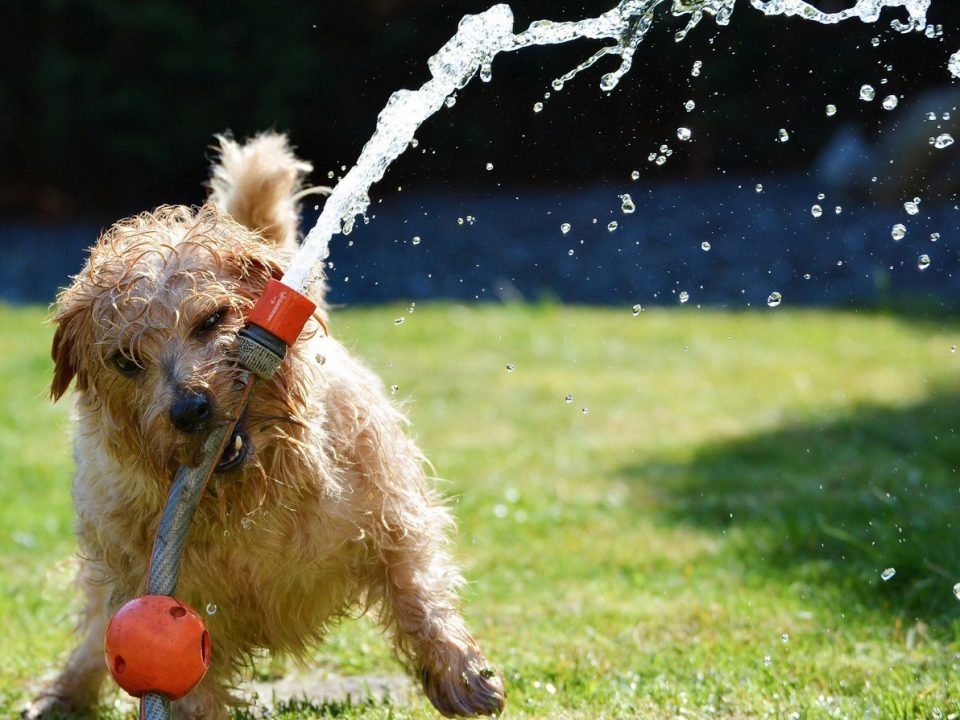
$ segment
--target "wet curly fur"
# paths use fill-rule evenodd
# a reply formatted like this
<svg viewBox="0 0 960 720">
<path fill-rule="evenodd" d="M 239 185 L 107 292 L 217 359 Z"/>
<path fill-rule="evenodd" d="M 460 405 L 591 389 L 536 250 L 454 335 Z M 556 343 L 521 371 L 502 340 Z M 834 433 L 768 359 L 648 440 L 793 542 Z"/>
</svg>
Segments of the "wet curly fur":
<svg viewBox="0 0 960 720">
<path fill-rule="evenodd" d="M 229 691 L 246 659 L 259 648 L 300 656 L 323 636 L 328 624 L 354 609 L 374 609 L 393 638 L 398 654 L 421 680 L 427 696 L 442 714 L 467 716 L 500 712 L 504 701 L 502 677 L 493 672 L 460 616 L 457 592 L 462 579 L 447 549 L 452 517 L 423 474 L 424 456 L 404 431 L 406 420 L 390 401 L 380 380 L 330 335 L 322 287 L 316 292 L 317 312 L 275 376 L 257 386 L 242 424 L 247 454 L 240 466 L 214 475 L 195 515 L 183 560 L 178 597 L 197 608 L 215 602 L 219 611 L 207 619 L 214 642 L 212 666 L 201 684 L 173 706 L 176 718 L 223 718 L 235 700 Z M 150 549 L 173 475 L 180 464 L 196 462 L 207 426 L 225 418 L 242 385 L 231 359 L 233 338 L 268 279 L 280 277 L 296 246 L 300 182 L 311 167 L 294 156 L 282 134 L 263 134 L 242 145 L 220 137 L 219 158 L 212 169 L 210 201 L 198 209 L 170 205 L 118 222 L 101 236 L 72 285 L 61 292 L 55 310 L 53 398 L 59 398 L 75 383 L 74 496 L 81 561 L 79 583 L 86 597 L 79 643 L 60 674 L 27 711 L 33 718 L 94 708 L 104 680 L 103 637 L 106 621 L 121 604 L 144 591 Z M 180 399 L 204 393 L 211 415 L 195 427 L 177 429 L 170 413 Z"/>
</svg>

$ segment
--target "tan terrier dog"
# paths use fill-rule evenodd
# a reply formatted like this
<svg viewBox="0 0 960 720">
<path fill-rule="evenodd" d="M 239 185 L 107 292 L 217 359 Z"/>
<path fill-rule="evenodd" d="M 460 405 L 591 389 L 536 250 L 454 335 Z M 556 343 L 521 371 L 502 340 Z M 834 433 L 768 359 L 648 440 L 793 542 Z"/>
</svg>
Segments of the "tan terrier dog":
<svg viewBox="0 0 960 720">
<path fill-rule="evenodd" d="M 398 654 L 416 672 L 430 701 L 444 716 L 500 713 L 504 703 L 503 678 L 491 669 L 460 615 L 457 591 L 463 581 L 448 551 L 452 516 L 424 476 L 424 456 L 404 431 L 405 417 L 392 405 L 379 378 L 329 335 L 322 287 L 313 296 L 319 309 L 272 379 L 258 384 L 199 505 L 187 540 L 177 596 L 195 607 L 219 606 L 207 622 L 214 642 L 211 667 L 201 684 L 172 707 L 177 718 L 223 718 L 235 700 L 228 691 L 247 657 L 258 648 L 302 656 L 309 645 L 322 639 L 327 625 L 353 608 L 379 607 L 379 619 L 391 632 Z M 94 708 L 105 677 L 103 638 L 106 622 L 121 605 L 144 591 L 152 543 L 177 466 L 196 462 L 206 431 L 222 421 L 241 389 L 240 374 L 231 358 L 236 334 L 269 278 L 279 278 L 297 246 L 299 184 L 312 167 L 294 156 L 282 134 L 263 134 L 242 145 L 221 137 L 219 161 L 213 166 L 209 201 L 199 209 L 170 205 L 118 222 L 101 236 L 83 269 L 57 299 L 52 396 L 59 399 L 75 379 L 74 499 L 82 565 L 78 579 L 87 599 L 81 625 L 82 638 L 60 674 L 28 711 L 34 718 Z"/>
</svg>

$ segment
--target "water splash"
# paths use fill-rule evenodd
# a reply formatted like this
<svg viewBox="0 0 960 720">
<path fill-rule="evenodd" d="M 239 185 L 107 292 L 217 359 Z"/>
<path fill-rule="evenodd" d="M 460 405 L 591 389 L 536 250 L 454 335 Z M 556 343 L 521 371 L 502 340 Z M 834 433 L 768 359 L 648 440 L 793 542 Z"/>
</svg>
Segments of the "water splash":
<svg viewBox="0 0 960 720">
<path fill-rule="evenodd" d="M 958 51 L 949 57 L 948 65 L 948 69 L 953 76 L 960 79 L 960 51 Z"/>
<path fill-rule="evenodd" d="M 513 13 L 508 5 L 499 4 L 482 13 L 463 17 L 455 35 L 427 62 L 432 78 L 415 91 L 401 90 L 392 94 L 378 117 L 376 130 L 365 145 L 356 163 L 343 177 L 325 203 L 323 211 L 282 280 L 289 286 L 304 292 L 324 278 L 323 264 L 329 255 L 329 242 L 334 233 L 350 234 L 357 216 L 363 216 L 369 205 L 369 188 L 383 177 L 390 164 L 413 143 L 415 133 L 421 124 L 443 107 L 452 105 L 457 93 L 478 73 L 483 81 L 491 81 L 493 57 L 502 52 L 511 52 L 528 47 L 560 44 L 579 39 L 610 40 L 614 43 L 604 46 L 571 71 L 553 81 L 552 88 L 559 92 L 567 82 L 608 55 L 620 57 L 620 67 L 601 76 L 600 88 L 608 93 L 632 67 L 634 54 L 653 23 L 655 10 L 668 0 L 622 0 L 615 8 L 594 18 L 562 22 L 538 20 L 521 33 L 513 33 Z M 834 12 L 821 11 L 804 0 L 748 0 L 751 6 L 767 15 L 794 16 L 824 24 L 832 24 L 856 17 L 865 22 L 877 21 L 883 8 L 903 8 L 908 16 L 906 22 L 894 20 L 892 26 L 899 31 L 924 30 L 930 0 L 857 0 L 851 8 Z M 720 26 L 728 24 L 737 0 L 672 0 L 670 10 L 675 17 L 688 16 L 687 25 L 675 35 L 679 42 L 706 15 L 712 15 Z M 950 70 L 959 64 L 951 59 Z"/>
</svg>

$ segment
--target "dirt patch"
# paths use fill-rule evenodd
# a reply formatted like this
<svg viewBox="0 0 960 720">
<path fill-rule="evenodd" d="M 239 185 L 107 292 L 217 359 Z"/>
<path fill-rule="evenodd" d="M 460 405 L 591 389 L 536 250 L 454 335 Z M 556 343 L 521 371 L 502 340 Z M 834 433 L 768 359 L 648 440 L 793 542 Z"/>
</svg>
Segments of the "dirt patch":
<svg viewBox="0 0 960 720">
<path fill-rule="evenodd" d="M 301 673 L 294 673 L 273 681 L 248 683 L 243 686 L 243 695 L 262 707 L 271 707 L 296 702 L 306 702 L 317 705 L 348 702 L 362 704 L 372 701 L 378 703 L 388 699 L 392 704 L 409 704 L 415 689 L 412 682 L 406 675 L 338 675 L 329 673 L 305 671 Z"/>
</svg>

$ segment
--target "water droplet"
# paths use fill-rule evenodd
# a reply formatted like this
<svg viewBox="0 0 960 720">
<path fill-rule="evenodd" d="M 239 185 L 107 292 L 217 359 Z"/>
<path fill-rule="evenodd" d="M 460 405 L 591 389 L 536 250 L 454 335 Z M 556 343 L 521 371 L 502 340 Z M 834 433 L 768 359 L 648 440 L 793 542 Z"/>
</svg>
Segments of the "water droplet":
<svg viewBox="0 0 960 720">
<path fill-rule="evenodd" d="M 892 110 L 896 108 L 898 104 L 898 100 L 896 96 L 891 94 L 891 95 L 886 96 L 882 102 L 883 109 L 888 110 Z"/>
<path fill-rule="evenodd" d="M 607 229 L 609 232 L 613 232 L 617 230 L 618 226 L 618 225 L 617 221 L 612 221 L 607 225 Z"/>
<path fill-rule="evenodd" d="M 814 204 L 811 208 L 811 213 L 813 217 L 818 218 L 822 216 L 822 207 L 818 204 Z"/>
<path fill-rule="evenodd" d="M 452 108 L 456 103 L 456 95 L 451 95 L 446 98 L 444 103 L 447 108 Z"/>
<path fill-rule="evenodd" d="M 772 660 L 771 656 L 767 655 L 765 655 L 763 661 L 763 662 L 766 667 L 770 667 L 772 664 Z"/>
<path fill-rule="evenodd" d="M 803 277 L 804 280 L 810 280 L 811 278 L 811 274 L 809 273 L 804 273 L 802 277 Z"/>
<path fill-rule="evenodd" d="M 708 252 L 711 248 L 711 245 L 709 241 L 703 241 L 701 244 L 701 248 L 704 252 Z"/>
<path fill-rule="evenodd" d="M 762 184 L 761 183 L 757 183 L 755 187 L 755 191 L 758 193 L 762 193 L 764 188 Z"/>
<path fill-rule="evenodd" d="M 543 103 L 538 101 L 534 104 L 533 109 L 533 113 L 538 113 L 542 111 L 543 109 Z"/>
<path fill-rule="evenodd" d="M 782 301 L 782 296 L 780 292 L 774 291 L 769 295 L 767 299 L 767 303 L 768 307 L 776 307 L 780 305 Z"/>
<path fill-rule="evenodd" d="M 589 409 L 588 407 L 584 407 L 581 409 L 581 413 L 585 415 L 588 414 L 589 414 Z"/>
<path fill-rule="evenodd" d="M 684 142 L 689 141 L 692 135 L 692 131 L 686 127 L 679 127 L 676 133 L 679 140 Z"/>
<path fill-rule="evenodd" d="M 938 242 L 936 241 L 940 239 L 940 233 L 938 232 L 934 232 L 930 234 L 930 241 L 933 242 Z"/>
<path fill-rule="evenodd" d="M 574 249 L 570 248 L 569 250 L 568 248 L 568 256 L 574 256 L 575 252 Z"/>
<path fill-rule="evenodd" d="M 391 394 L 396 394 L 399 390 L 399 385 L 395 384 L 394 384 L 390 386 L 390 390 Z"/>
<path fill-rule="evenodd" d="M 619 79 L 615 73 L 608 73 L 601 76 L 600 86 L 603 91 L 608 92 L 613 90 L 616 86 Z"/>
<path fill-rule="evenodd" d="M 572 404 L 574 400 L 574 398 L 573 394 L 567 394 L 564 399 L 566 404 Z"/>
<path fill-rule="evenodd" d="M 842 213 L 842 206 L 838 206 L 835 206 L 834 211 L 836 215 L 838 215 Z"/>
<path fill-rule="evenodd" d="M 696 77 L 700 75 L 703 63 L 699 60 L 696 60 L 693 64 L 691 71 L 691 76 Z"/>
<path fill-rule="evenodd" d="M 821 201 L 825 199 L 825 194 L 821 192 L 817 194 L 817 200 L 819 200 Z"/>
<path fill-rule="evenodd" d="M 829 117 L 835 115 L 837 111 L 836 105 L 832 104 L 828 104 L 825 110 L 825 114 Z"/>
<path fill-rule="evenodd" d="M 630 214 L 634 213 L 636 208 L 634 202 L 629 194 L 624 194 L 619 196 L 622 202 L 621 209 L 624 214 Z"/>
<path fill-rule="evenodd" d="M 782 643 L 786 644 L 790 641 L 790 637 L 788 633 L 783 633 L 781 637 Z"/>
<path fill-rule="evenodd" d="M 778 138 L 781 143 L 789 142 L 790 137 L 789 133 L 785 128 L 781 128 L 778 132 Z"/>
<path fill-rule="evenodd" d="M 861 100 L 868 101 L 872 101 L 875 96 L 875 90 L 872 86 L 868 84 L 864 84 L 860 89 L 859 96 Z"/>
<path fill-rule="evenodd" d="M 666 157 L 663 155 L 658 155 L 655 160 L 655 164 L 659 166 L 662 166 L 666 161 Z"/>
<path fill-rule="evenodd" d="M 511 363 L 507 363 L 505 367 L 507 372 L 511 373 L 515 371 L 515 365 Z"/>
<path fill-rule="evenodd" d="M 916 201 L 906 201 L 904 204 L 904 208 L 906 212 L 910 215 L 917 215 L 919 211 L 918 204 Z"/>
<path fill-rule="evenodd" d="M 960 51 L 958 51 L 951 55 L 948 62 L 948 68 L 951 74 L 956 78 L 960 78 Z"/>
<path fill-rule="evenodd" d="M 556 687 L 551 683 L 547 682 L 544 686 L 544 688 L 549 695 L 555 695 L 557 691 Z"/>
<path fill-rule="evenodd" d="M 479 76 L 482 82 L 489 82 L 492 78 L 492 67 L 490 62 L 485 62 L 481 64 Z"/>
<path fill-rule="evenodd" d="M 570 223 L 566 223 L 566 222 L 561 224 L 560 228 L 563 235 L 565 235 L 569 233 L 571 229 Z"/>
<path fill-rule="evenodd" d="M 682 304 L 688 302 L 689 298 L 689 293 L 686 291 L 681 291 L 679 294 L 679 302 Z"/>
<path fill-rule="evenodd" d="M 494 168 L 494 166 L 492 162 L 488 162 L 485 166 L 487 171 L 492 171 Z"/>
<path fill-rule="evenodd" d="M 457 220 L 458 225 L 464 225 L 464 218 L 462 217 L 458 217 Z"/>
<path fill-rule="evenodd" d="M 216 604 L 211 602 L 207 604 L 205 610 L 208 616 L 215 615 L 218 609 Z"/>
<path fill-rule="evenodd" d="M 918 268 L 921 270 L 925 270 L 930 266 L 931 262 L 929 255 L 925 254 L 921 254 L 918 259 Z"/>
<path fill-rule="evenodd" d="M 639 179 L 640 175 L 639 170 L 635 170 L 631 172 L 631 179 L 635 181 Z"/>
<path fill-rule="evenodd" d="M 879 37 L 875 37 L 870 40 L 872 47 L 878 47 L 880 43 L 880 38 Z"/>
<path fill-rule="evenodd" d="M 893 226 L 891 230 L 891 234 L 892 238 L 896 241 L 901 241 L 906 234 L 906 228 L 902 223 L 898 223 Z"/>
<path fill-rule="evenodd" d="M 639 316 L 643 309 L 641 305 L 639 304 L 635 304 L 632 308 L 632 313 L 634 317 Z"/>
<path fill-rule="evenodd" d="M 943 133 L 935 138 L 934 145 L 937 149 L 942 149 L 948 147 L 954 143 L 953 137 L 948 133 Z"/>
<path fill-rule="evenodd" d="M 250 517 L 245 516 L 241 518 L 240 523 L 241 527 L 245 530 L 249 530 L 252 526 L 253 523 Z"/>
<path fill-rule="evenodd" d="M 414 236 L 411 241 L 412 245 L 416 246 L 420 244 L 421 240 L 420 236 Z"/>
<path fill-rule="evenodd" d="M 957 351 L 957 347 L 956 345 L 952 345 L 950 349 L 951 353 L 956 353 Z"/>
<path fill-rule="evenodd" d="M 693 99 L 689 100 L 684 103 L 684 107 L 687 112 L 693 111 L 696 105 Z"/>
<path fill-rule="evenodd" d="M 551 87 L 556 91 L 562 90 L 564 86 L 564 80 L 557 78 L 559 79 L 554 79 L 551 83 Z"/>
<path fill-rule="evenodd" d="M 895 568 L 889 567 L 884 570 L 881 574 L 881 579 L 884 581 L 888 581 L 895 576 L 896 572 Z"/>
<path fill-rule="evenodd" d="M 405 318 L 401 316 L 394 319 L 393 323 L 397 326 L 401 325 L 405 322 Z"/>
</svg>

